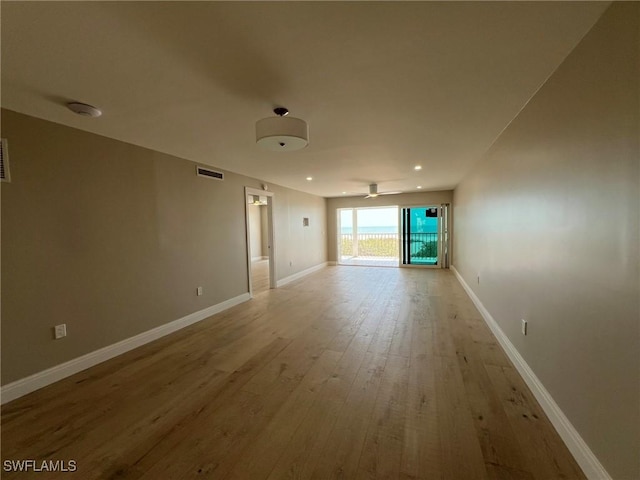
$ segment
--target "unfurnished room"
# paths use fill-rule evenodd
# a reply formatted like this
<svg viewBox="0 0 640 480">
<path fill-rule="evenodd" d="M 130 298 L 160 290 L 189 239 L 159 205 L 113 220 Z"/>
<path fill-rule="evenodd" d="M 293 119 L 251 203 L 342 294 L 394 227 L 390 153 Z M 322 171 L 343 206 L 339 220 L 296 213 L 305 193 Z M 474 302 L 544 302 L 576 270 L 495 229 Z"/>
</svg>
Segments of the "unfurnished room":
<svg viewBox="0 0 640 480">
<path fill-rule="evenodd" d="M 236 1 L 1 1 L 1 72 L 0 172 L 1 252 L 1 474 L 2 479 L 257 480 L 303 479 L 476 480 L 640 480 L 640 2 Z"/>
</svg>

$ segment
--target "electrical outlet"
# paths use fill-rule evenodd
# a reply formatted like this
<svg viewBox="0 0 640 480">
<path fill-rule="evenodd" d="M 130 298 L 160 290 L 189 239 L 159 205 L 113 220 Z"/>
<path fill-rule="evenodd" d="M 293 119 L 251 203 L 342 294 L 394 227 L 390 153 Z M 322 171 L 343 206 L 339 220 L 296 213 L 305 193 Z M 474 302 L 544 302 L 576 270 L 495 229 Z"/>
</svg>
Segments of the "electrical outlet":
<svg viewBox="0 0 640 480">
<path fill-rule="evenodd" d="M 202 286 L 198 286 L 196 291 L 197 295 L 198 296 L 202 296 L 203 294 L 203 288 Z"/>
<path fill-rule="evenodd" d="M 521 326 L 522 330 L 522 334 L 526 336 L 527 334 L 527 329 L 528 323 L 526 320 L 522 319 L 521 322 L 522 322 Z"/>
<path fill-rule="evenodd" d="M 66 324 L 62 324 L 54 327 L 54 331 L 55 339 L 59 339 L 65 337 L 66 337 L 67 333 L 66 328 Z"/>
</svg>

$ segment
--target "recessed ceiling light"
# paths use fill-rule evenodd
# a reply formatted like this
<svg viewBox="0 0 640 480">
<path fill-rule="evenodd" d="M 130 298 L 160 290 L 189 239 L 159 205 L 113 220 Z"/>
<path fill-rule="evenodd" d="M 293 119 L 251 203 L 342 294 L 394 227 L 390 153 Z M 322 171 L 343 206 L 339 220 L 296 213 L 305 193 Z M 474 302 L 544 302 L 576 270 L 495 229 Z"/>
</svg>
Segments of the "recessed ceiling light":
<svg viewBox="0 0 640 480">
<path fill-rule="evenodd" d="M 344 191 L 342 193 L 343 195 L 347 193 L 348 192 Z"/>
<path fill-rule="evenodd" d="M 417 186 L 417 189 L 422 189 L 422 186 L 418 185 L 420 186 Z"/>
<path fill-rule="evenodd" d="M 308 181 L 312 181 L 313 179 L 313 178 L 309 176 L 310 177 L 306 177 L 307 182 Z"/>
<path fill-rule="evenodd" d="M 416 165 L 414 168 L 414 170 L 418 171 L 422 169 L 422 166 L 420 165 Z"/>
</svg>

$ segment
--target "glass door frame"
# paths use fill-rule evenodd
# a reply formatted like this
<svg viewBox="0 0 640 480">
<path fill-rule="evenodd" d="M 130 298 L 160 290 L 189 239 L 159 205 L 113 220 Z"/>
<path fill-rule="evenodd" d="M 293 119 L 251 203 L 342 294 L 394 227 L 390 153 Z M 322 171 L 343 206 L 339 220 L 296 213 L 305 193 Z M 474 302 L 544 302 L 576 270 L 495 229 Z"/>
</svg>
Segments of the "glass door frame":
<svg viewBox="0 0 640 480">
<path fill-rule="evenodd" d="M 399 266 L 401 260 L 399 256 L 390 255 L 381 257 L 380 264 L 376 262 L 374 253 L 373 258 L 362 260 L 358 263 L 343 260 L 342 239 L 343 241 L 342 226 L 342 213 L 345 211 L 350 211 L 351 223 L 351 255 L 350 260 L 358 261 L 361 251 L 359 244 L 361 235 L 365 236 L 369 235 L 373 236 L 378 234 L 375 233 L 360 232 L 360 226 L 359 213 L 364 211 L 379 210 L 388 210 L 395 209 L 399 212 L 401 207 L 393 205 L 378 205 L 366 206 L 340 207 L 336 209 L 336 265 L 353 265 L 374 266 L 395 267 Z M 377 235 L 393 235 L 397 237 L 398 244 L 400 240 L 400 225 L 398 224 L 394 233 L 386 232 Z M 367 261 L 372 262 L 369 264 L 361 263 Z M 371 225 L 364 225 L 365 229 Z M 383 227 L 393 225 L 379 225 Z M 392 246 L 389 252 L 393 252 Z M 366 252 L 366 247 L 362 249 Z"/>
<path fill-rule="evenodd" d="M 404 268 L 449 268 L 450 256 L 450 238 L 449 234 L 450 228 L 449 224 L 450 214 L 450 204 L 439 204 L 398 205 L 399 224 L 399 259 L 400 257 L 399 267 Z M 406 209 L 411 209 L 414 208 L 424 208 L 428 209 L 437 208 L 437 250 L 436 265 L 431 265 L 404 263 L 404 250 L 405 244 L 404 231 L 405 225 L 404 214 Z"/>
</svg>

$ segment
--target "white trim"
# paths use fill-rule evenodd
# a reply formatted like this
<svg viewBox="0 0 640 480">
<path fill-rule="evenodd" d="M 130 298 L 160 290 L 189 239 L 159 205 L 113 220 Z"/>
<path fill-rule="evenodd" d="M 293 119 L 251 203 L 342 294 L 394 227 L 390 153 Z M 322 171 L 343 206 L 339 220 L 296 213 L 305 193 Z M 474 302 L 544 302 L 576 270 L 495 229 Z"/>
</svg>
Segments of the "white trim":
<svg viewBox="0 0 640 480">
<path fill-rule="evenodd" d="M 543 409 L 558 433 L 589 480 L 613 480 L 594 454 L 546 389 L 495 320 L 457 270 L 452 264 L 451 269 L 462 286 L 471 299 L 507 355 L 521 375 Z"/>
<path fill-rule="evenodd" d="M 4 404 L 39 389 L 103 362 L 179 330 L 246 301 L 250 300 L 250 293 L 245 293 L 155 328 L 61 364 L 6 385 L 1 388 L 1 403 Z"/>
<path fill-rule="evenodd" d="M 258 189 L 251 187 L 245 186 L 245 195 L 244 199 L 245 209 L 246 238 L 247 260 L 247 276 L 249 287 L 249 294 L 253 296 L 252 274 L 251 267 L 252 257 L 251 259 L 250 231 L 249 210 L 248 212 L 249 205 L 246 200 L 249 195 L 267 196 L 267 232 L 268 254 L 267 258 L 269 261 L 269 288 L 277 288 L 276 255 L 275 228 L 274 201 L 275 196 L 273 192 Z"/>
<path fill-rule="evenodd" d="M 329 262 L 324 262 L 289 276 L 277 281 L 277 287 L 283 286 L 294 281 L 324 268 L 327 266 Z"/>
</svg>

